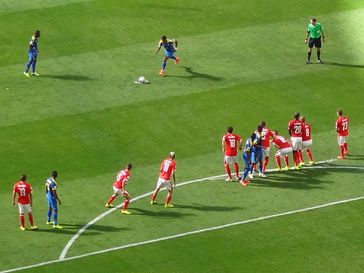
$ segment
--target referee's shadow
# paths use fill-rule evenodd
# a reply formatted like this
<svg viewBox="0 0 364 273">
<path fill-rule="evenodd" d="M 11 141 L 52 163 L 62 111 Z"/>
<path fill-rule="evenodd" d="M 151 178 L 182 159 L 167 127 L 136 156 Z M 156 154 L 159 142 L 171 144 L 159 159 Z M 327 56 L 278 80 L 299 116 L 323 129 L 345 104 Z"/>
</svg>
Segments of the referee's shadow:
<svg viewBox="0 0 364 273">
<path fill-rule="evenodd" d="M 343 63 L 333 62 L 325 61 L 323 64 L 335 66 L 342 67 L 360 68 L 364 68 L 364 65 L 351 64 Z"/>
</svg>

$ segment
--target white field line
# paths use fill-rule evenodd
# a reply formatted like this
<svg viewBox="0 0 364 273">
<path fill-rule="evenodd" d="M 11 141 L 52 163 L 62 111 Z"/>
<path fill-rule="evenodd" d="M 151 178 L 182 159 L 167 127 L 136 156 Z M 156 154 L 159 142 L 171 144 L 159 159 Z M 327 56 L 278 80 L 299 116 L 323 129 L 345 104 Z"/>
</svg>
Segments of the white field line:
<svg viewBox="0 0 364 273">
<path fill-rule="evenodd" d="M 106 211 L 95 218 L 88 223 L 79 230 L 68 242 L 62 251 L 59 257 L 60 261 L 61 260 L 65 259 L 67 253 L 71 247 L 80 236 L 91 226 L 111 213 L 118 209 L 123 205 L 121 204 L 114 208 Z M 222 174 L 224 175 L 209 176 L 211 177 L 202 178 L 188 181 L 177 184 L 176 186 L 179 187 L 194 183 L 200 182 L 204 182 L 214 180 L 225 178 L 226 174 Z M 143 198 L 149 196 L 154 192 L 152 191 L 138 196 L 130 200 L 133 202 Z M 318 164 L 329 163 L 335 160 L 336 159 L 330 159 L 328 160 L 320 161 L 315 163 Z M 278 170 L 272 169 L 270 169 L 266 171 L 269 172 L 275 172 Z M 294 169 L 292 166 L 290 169 Z M 164 190 L 166 189 L 161 189 Z"/>
<path fill-rule="evenodd" d="M 125 245 L 120 246 L 106 249 L 98 251 L 87 253 L 81 255 L 64 258 L 63 260 L 58 259 L 27 266 L 20 267 L 3 271 L 0 271 L 0 273 L 8 273 L 28 269 L 61 262 L 78 259 L 99 254 L 133 247 L 145 245 L 162 241 L 164 241 L 187 236 L 226 228 L 234 226 L 242 225 L 254 222 L 256 222 L 293 214 L 310 211 L 337 205 L 356 201 L 364 199 L 364 196 L 360 196 L 358 197 L 352 198 L 319 205 L 280 213 L 259 217 L 237 222 L 222 225 L 183 233 L 178 234 L 159 238 Z M 357 169 L 364 169 L 364 167 L 360 167 Z"/>
</svg>

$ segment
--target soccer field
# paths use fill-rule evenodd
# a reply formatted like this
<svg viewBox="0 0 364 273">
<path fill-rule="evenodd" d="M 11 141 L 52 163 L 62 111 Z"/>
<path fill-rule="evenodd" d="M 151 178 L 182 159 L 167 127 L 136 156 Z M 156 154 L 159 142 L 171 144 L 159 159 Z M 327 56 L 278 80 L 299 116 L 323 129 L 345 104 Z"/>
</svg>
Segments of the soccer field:
<svg viewBox="0 0 364 273">
<path fill-rule="evenodd" d="M 0 0 L 0 23 L 3 35 L 0 45 L 0 156 L 0 210 L 2 214 L 0 228 L 0 272 L 257 272 L 292 273 L 361 272 L 364 267 L 364 149 L 362 143 L 364 132 L 363 106 L 364 66 L 364 0 L 280 1 L 213 0 L 209 1 L 89 0 Z M 221 138 L 229 125 L 246 140 L 261 120 L 287 137 L 287 123 L 296 111 L 303 113 L 313 128 L 313 156 L 318 164 L 298 171 L 270 172 L 267 178 L 256 178 L 244 189 L 236 182 L 225 183 Z M 39 231 L 19 231 L 18 208 L 11 206 L 11 187 L 24 172 L 33 186 L 34 216 Z M 157 206 L 149 205 L 150 195 L 155 186 L 161 161 L 172 151 L 176 152 L 178 186 L 173 197 L 174 208 L 164 209 L 165 190 L 159 193 Z M 105 208 L 116 174 L 128 161 L 134 164 L 128 190 L 134 199 L 129 208 L 130 216 Z M 63 230 L 54 230 L 46 224 L 45 180 L 55 168 L 59 173 L 58 193 L 62 201 L 59 218 Z M 306 26 L 314 14 L 323 25 L 326 37 L 322 50 L 323 64 L 316 64 L 316 52 L 312 54 L 313 65 L 306 65 Z M 335 130 L 336 109 L 343 109 L 350 119 L 349 158 L 337 161 L 338 150 Z M 164 54 L 153 55 L 162 34 L 178 39 L 180 43 L 177 54 L 182 59 L 178 65 L 168 61 L 165 78 L 158 76 Z M 23 73 L 27 57 L 27 42 L 36 29 L 41 29 L 38 63 L 39 77 L 26 78 Z M 152 84 L 138 85 L 133 82 L 143 74 Z M 276 168 L 272 148 L 269 169 Z"/>
</svg>

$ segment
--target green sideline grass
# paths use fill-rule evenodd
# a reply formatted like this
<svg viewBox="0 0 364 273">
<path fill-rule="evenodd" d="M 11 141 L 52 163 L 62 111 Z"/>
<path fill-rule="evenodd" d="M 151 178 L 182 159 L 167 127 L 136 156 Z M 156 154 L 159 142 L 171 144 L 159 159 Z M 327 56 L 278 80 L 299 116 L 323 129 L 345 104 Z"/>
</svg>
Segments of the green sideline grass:
<svg viewBox="0 0 364 273">
<path fill-rule="evenodd" d="M 227 126 L 232 125 L 245 139 L 262 119 L 285 135 L 287 122 L 295 111 L 301 111 L 313 125 L 313 151 L 316 161 L 337 157 L 337 148 L 334 127 L 336 109 L 343 108 L 351 120 L 349 147 L 353 155 L 347 161 L 333 163 L 364 166 L 362 140 L 364 129 L 362 116 L 364 57 L 363 21 L 364 1 L 280 1 L 272 5 L 263 0 L 251 2 L 212 0 L 208 6 L 205 1 L 104 1 L 0 1 L 0 23 L 6 32 L 0 44 L 0 143 L 0 208 L 2 215 L 0 230 L 0 270 L 57 258 L 65 244 L 78 229 L 103 211 L 116 172 L 129 160 L 136 166 L 128 190 L 135 196 L 151 191 L 154 186 L 160 161 L 171 149 L 177 152 L 178 182 L 224 173 L 219 141 Z M 166 211 L 160 207 L 150 208 L 146 198 L 130 205 L 135 215 L 127 219 L 115 212 L 89 229 L 70 250 L 70 255 L 76 255 L 113 246 L 162 236 L 166 225 L 170 234 L 318 204 L 363 195 L 362 171 L 330 170 L 326 169 L 275 174 L 265 181 L 260 179 L 244 191 L 235 184 L 229 185 L 219 181 L 177 189 L 175 199 L 176 209 Z M 10 206 L 12 184 L 23 172 L 28 174 L 34 190 L 34 215 L 40 230 L 36 233 L 18 231 L 17 209 Z M 46 207 L 43 192 L 44 180 L 54 168 L 60 172 L 60 220 L 65 228 L 57 233 L 44 226 Z M 325 26 L 327 40 L 323 48 L 324 65 L 304 65 L 306 55 L 304 41 L 306 23 L 313 12 Z M 183 58 L 180 65 L 168 64 L 166 78 L 157 76 L 163 54 L 152 56 L 162 33 L 179 39 L 181 43 L 178 53 Z M 33 31 L 41 28 L 39 68 L 42 77 L 27 79 L 22 75 L 26 58 L 26 43 Z M 231 233 L 231 239 L 242 244 L 242 248 L 230 247 L 241 257 L 253 249 L 252 241 L 241 242 L 242 233 L 248 226 Z M 223 264 L 219 260 L 211 265 L 215 272 L 227 272 L 236 261 L 234 255 L 227 255 Z M 332 209 L 348 226 L 363 221 L 351 215 L 345 216 L 344 209 Z M 211 240 L 199 251 L 213 254 L 215 250 L 213 235 L 205 235 L 195 240 Z M 168 254 L 187 251 L 179 241 L 164 244 Z M 323 226 L 333 224 L 329 218 L 319 224 L 309 212 L 303 222 L 309 226 L 316 223 Z M 287 223 L 277 219 L 277 228 L 261 237 L 275 239 L 274 234 Z M 136 85 L 132 82 L 141 74 L 153 83 L 145 86 Z M 270 254 L 274 252 L 274 245 L 256 243 Z M 317 252 L 317 260 L 306 260 L 310 266 L 326 256 Z M 346 265 L 354 272 L 356 268 L 345 254 Z M 282 272 L 279 262 L 271 267 L 272 272 Z M 349 249 L 350 245 L 339 241 L 336 248 Z M 330 259 L 333 268 L 341 266 L 341 262 Z M 314 240 L 329 240 L 320 232 Z M 174 272 L 183 272 L 179 261 L 174 268 Z M 303 245 L 296 251 L 304 253 L 310 249 Z M 324 264 L 316 269 L 308 272 L 324 272 Z M 267 264 L 257 258 L 256 262 L 263 269 Z M 105 258 L 97 256 L 93 260 L 102 264 Z M 208 269 L 191 264 L 191 270 Z M 304 264 L 297 256 L 292 262 Z M 94 273 L 105 268 L 94 266 Z M 156 254 L 145 255 L 152 261 Z M 32 251 L 24 253 L 24 245 Z M 149 246 L 140 253 L 150 252 Z M 272 157 L 269 167 L 275 167 Z M 289 252 L 289 245 L 283 250 Z"/>
</svg>

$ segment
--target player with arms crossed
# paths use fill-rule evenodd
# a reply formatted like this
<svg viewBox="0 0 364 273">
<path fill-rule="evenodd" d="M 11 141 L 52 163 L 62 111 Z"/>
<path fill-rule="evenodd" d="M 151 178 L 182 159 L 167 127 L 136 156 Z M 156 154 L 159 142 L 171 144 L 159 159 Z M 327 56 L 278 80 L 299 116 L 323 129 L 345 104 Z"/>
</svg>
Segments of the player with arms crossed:
<svg viewBox="0 0 364 273">
<path fill-rule="evenodd" d="M 58 204 L 61 205 L 61 201 L 58 196 L 57 191 L 57 184 L 56 179 L 58 176 L 58 172 L 56 171 L 52 171 L 51 176 L 51 177 L 47 179 L 45 186 L 46 197 L 48 202 L 47 225 L 49 225 L 53 224 L 53 228 L 58 229 L 62 229 L 63 227 L 59 225 L 58 224 Z M 53 213 L 53 221 L 51 221 L 51 217 Z"/>
<path fill-rule="evenodd" d="M 113 188 L 114 192 L 110 197 L 108 201 L 105 206 L 109 208 L 115 207 L 112 203 L 116 197 L 116 196 L 120 195 L 124 197 L 125 199 L 124 203 L 121 209 L 121 213 L 124 214 L 128 215 L 132 214 L 127 210 L 130 202 L 131 197 L 129 193 L 126 190 L 126 186 L 130 177 L 130 172 L 132 168 L 132 164 L 128 163 L 125 169 L 120 171 L 117 176 L 116 180 L 113 185 Z"/>
<path fill-rule="evenodd" d="M 305 39 L 305 43 L 308 44 L 308 50 L 306 64 L 311 64 L 310 59 L 312 51 L 312 48 L 315 46 L 317 50 L 317 63 L 322 63 L 322 61 L 320 57 L 321 51 L 321 35 L 322 37 L 322 42 L 325 42 L 325 38 L 322 26 L 320 23 L 318 23 L 316 18 L 312 18 L 307 28 L 307 35 Z"/>
<path fill-rule="evenodd" d="M 25 69 L 24 74 L 26 77 L 30 77 L 29 72 L 30 66 L 32 66 L 32 75 L 36 76 L 40 76 L 39 75 L 36 71 L 36 67 L 37 57 L 39 52 L 38 48 L 38 44 L 40 36 L 40 32 L 38 29 L 31 38 L 30 42 L 29 43 L 29 48 L 28 55 L 29 59 L 27 64 L 26 65 L 26 71 Z"/>
<path fill-rule="evenodd" d="M 260 125 L 263 126 L 262 133 L 262 142 L 261 140 L 262 150 L 263 162 L 263 166 L 262 173 L 264 174 L 269 161 L 270 145 L 270 140 L 273 136 L 272 132 L 270 129 L 266 128 L 266 122 L 261 120 Z"/>
<path fill-rule="evenodd" d="M 301 120 L 299 119 L 300 115 L 301 114 L 297 112 L 295 113 L 294 114 L 294 119 L 289 121 L 288 126 L 288 132 L 291 138 L 292 147 L 293 153 L 293 158 L 295 166 L 295 169 L 300 169 L 300 163 L 299 152 L 302 148 L 302 132 L 303 124 Z"/>
<path fill-rule="evenodd" d="M 24 214 L 28 212 L 28 214 L 29 221 L 31 225 L 31 230 L 36 230 L 37 226 L 34 225 L 32 213 L 32 189 L 31 185 L 26 182 L 26 176 L 24 173 L 21 177 L 19 182 L 15 183 L 13 188 L 12 203 L 13 207 L 15 204 L 15 199 L 17 194 L 18 196 L 18 200 L 19 214 L 20 224 L 21 224 L 20 228 L 22 231 L 26 230 L 25 223 Z"/>
<path fill-rule="evenodd" d="M 277 130 L 273 130 L 272 132 L 273 134 L 273 138 L 272 142 L 278 150 L 277 151 L 275 155 L 275 160 L 277 164 L 279 172 L 281 169 L 282 171 L 281 161 L 281 157 L 283 157 L 285 162 L 285 166 L 284 170 L 289 170 L 289 161 L 288 154 L 292 153 L 292 147 L 290 143 L 284 137 L 279 135 Z"/>
<path fill-rule="evenodd" d="M 343 111 L 338 109 L 337 114 L 336 127 L 336 131 L 338 135 L 338 142 L 340 153 L 341 154 L 337 157 L 340 159 L 344 159 L 345 155 L 349 155 L 348 149 L 348 145 L 346 139 L 349 133 L 349 119 L 348 117 L 343 115 Z"/>
<path fill-rule="evenodd" d="M 175 62 L 175 64 L 178 64 L 180 60 L 180 58 L 175 56 L 174 55 L 178 47 L 178 41 L 174 39 L 167 39 L 167 37 L 163 35 L 158 45 L 158 47 L 155 53 L 156 55 L 160 51 L 161 47 L 164 47 L 165 52 L 165 56 L 162 63 L 162 68 L 160 71 L 159 75 L 164 76 L 165 74 L 165 70 L 167 63 L 168 59 L 173 59 Z"/>
<path fill-rule="evenodd" d="M 303 132 L 302 130 L 302 150 L 301 150 L 299 152 L 300 161 L 301 165 L 304 165 L 303 153 L 302 152 L 303 149 L 304 150 L 306 150 L 306 153 L 309 159 L 309 163 L 310 165 L 314 164 L 313 156 L 311 150 L 309 149 L 312 144 L 312 139 L 311 135 L 312 133 L 311 125 L 308 123 L 306 121 L 304 116 L 301 116 L 300 120 L 301 120 L 303 124 L 302 123 Z"/>
<path fill-rule="evenodd" d="M 156 188 L 152 195 L 151 199 L 150 204 L 157 204 L 156 199 L 158 193 L 162 187 L 165 187 L 168 191 L 168 193 L 166 197 L 165 206 L 167 208 L 172 208 L 173 206 L 174 205 L 170 204 L 172 197 L 174 188 L 176 184 L 175 172 L 176 170 L 175 154 L 174 152 L 170 152 L 168 158 L 164 159 L 161 164 L 160 168 L 160 172 Z M 175 185 L 172 185 L 171 180 L 171 176 L 173 179 L 173 184 Z"/>
<path fill-rule="evenodd" d="M 229 165 L 233 163 L 235 171 L 236 175 L 236 179 L 239 181 L 240 180 L 239 171 L 237 152 L 238 148 L 240 151 L 242 148 L 242 138 L 238 135 L 233 133 L 233 126 L 232 128 L 231 126 L 227 128 L 227 133 L 223 136 L 222 141 L 222 151 L 224 154 L 224 164 L 226 172 L 228 176 L 225 180 L 229 182 L 232 181 L 231 170 Z"/>
</svg>

